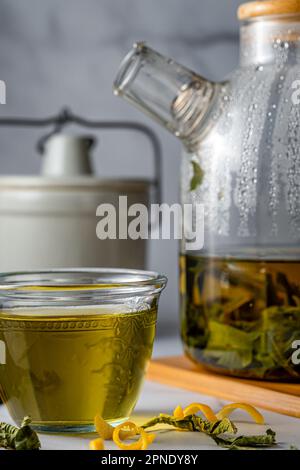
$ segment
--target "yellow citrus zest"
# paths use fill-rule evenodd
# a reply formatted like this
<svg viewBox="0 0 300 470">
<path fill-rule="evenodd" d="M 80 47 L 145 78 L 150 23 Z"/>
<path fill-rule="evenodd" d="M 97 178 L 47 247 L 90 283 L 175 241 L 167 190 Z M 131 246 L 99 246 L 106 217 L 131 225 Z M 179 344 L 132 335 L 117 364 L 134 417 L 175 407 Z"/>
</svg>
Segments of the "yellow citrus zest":
<svg viewBox="0 0 300 470">
<path fill-rule="evenodd" d="M 96 451 L 105 450 L 104 442 L 102 438 L 98 438 L 96 439 L 91 441 L 90 444 L 90 450 Z"/>
<path fill-rule="evenodd" d="M 246 412 L 250 415 L 257 424 L 265 424 L 265 421 L 263 416 L 257 409 L 252 406 L 248 404 L 240 403 L 234 403 L 225 406 L 221 409 L 219 413 L 217 413 L 217 418 L 220 420 L 226 417 L 227 417 L 233 412 L 238 409 L 244 410 Z"/>
<path fill-rule="evenodd" d="M 201 304 L 201 294 L 200 294 L 198 285 L 195 283 L 193 287 L 193 302 L 195 306 L 200 306 Z"/>
<path fill-rule="evenodd" d="M 185 295 L 186 293 L 186 261 L 184 256 L 183 255 L 180 259 L 180 293 L 181 295 Z"/>
<path fill-rule="evenodd" d="M 94 420 L 96 431 L 100 437 L 104 440 L 112 440 L 114 428 L 109 424 L 99 415 L 97 415 Z"/>
<path fill-rule="evenodd" d="M 196 414 L 200 411 L 208 421 L 213 422 L 218 420 L 217 416 L 216 416 L 211 408 L 207 405 L 199 403 L 194 403 L 185 408 L 183 412 L 185 417 Z"/>
<path fill-rule="evenodd" d="M 94 420 L 95 424 L 96 431 L 100 437 L 104 440 L 111 440 L 113 439 L 113 435 L 114 427 L 112 426 L 108 423 L 99 415 L 97 415 Z M 135 431 L 131 430 L 127 431 L 123 430 L 120 432 L 120 436 L 122 440 L 126 440 L 126 439 L 135 435 Z"/>
<path fill-rule="evenodd" d="M 155 438 L 155 434 L 147 434 L 143 429 L 138 427 L 135 423 L 128 421 L 116 427 L 113 432 L 113 440 L 116 445 L 122 450 L 146 450 L 149 444 L 153 442 Z M 134 435 L 140 435 L 140 437 L 137 441 L 130 443 L 125 443 L 124 440 L 124 428 L 130 432 L 126 431 L 127 437 L 131 437 Z"/>
<path fill-rule="evenodd" d="M 184 419 L 184 412 L 181 406 L 177 406 L 174 411 L 173 413 L 173 417 L 177 419 Z"/>
<path fill-rule="evenodd" d="M 143 440 L 143 444 L 142 445 L 141 450 L 147 450 L 148 446 L 153 443 L 154 439 L 155 441 L 156 435 L 154 434 L 149 434 L 145 432 L 142 428 L 139 428 L 139 430 Z"/>
</svg>

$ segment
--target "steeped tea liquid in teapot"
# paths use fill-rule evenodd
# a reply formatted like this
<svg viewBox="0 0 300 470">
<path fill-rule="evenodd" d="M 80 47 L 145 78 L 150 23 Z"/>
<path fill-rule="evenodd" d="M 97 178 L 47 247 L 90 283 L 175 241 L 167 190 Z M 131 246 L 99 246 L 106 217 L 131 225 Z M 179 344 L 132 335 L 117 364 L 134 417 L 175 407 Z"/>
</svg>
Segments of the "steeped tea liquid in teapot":
<svg viewBox="0 0 300 470">
<path fill-rule="evenodd" d="M 183 142 L 184 149 L 182 161 L 181 200 L 183 204 L 203 204 L 205 211 L 205 246 L 201 252 L 186 252 L 184 240 L 181 249 L 181 302 L 182 336 L 186 353 L 194 360 L 218 371 L 244 377 L 278 380 L 300 381 L 299 349 L 300 345 L 300 72 L 300 1 L 273 0 L 250 3 L 240 6 L 239 15 L 241 21 L 241 59 L 239 68 L 224 83 L 213 83 L 139 43 L 123 63 L 115 84 L 116 91 L 160 122 Z"/>
</svg>

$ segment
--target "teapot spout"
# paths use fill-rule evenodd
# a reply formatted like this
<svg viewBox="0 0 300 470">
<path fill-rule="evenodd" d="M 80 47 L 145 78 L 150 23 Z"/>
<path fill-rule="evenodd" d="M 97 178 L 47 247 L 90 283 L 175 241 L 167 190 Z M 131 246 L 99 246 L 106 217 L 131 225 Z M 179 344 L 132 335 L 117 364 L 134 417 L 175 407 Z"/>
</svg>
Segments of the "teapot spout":
<svg viewBox="0 0 300 470">
<path fill-rule="evenodd" d="M 154 119 L 171 132 L 181 139 L 187 141 L 192 140 L 195 135 L 199 133 L 208 111 L 211 107 L 218 86 L 172 60 L 165 57 L 142 43 L 137 43 L 121 64 L 120 69 L 114 84 L 114 93 L 123 97 Z"/>
</svg>

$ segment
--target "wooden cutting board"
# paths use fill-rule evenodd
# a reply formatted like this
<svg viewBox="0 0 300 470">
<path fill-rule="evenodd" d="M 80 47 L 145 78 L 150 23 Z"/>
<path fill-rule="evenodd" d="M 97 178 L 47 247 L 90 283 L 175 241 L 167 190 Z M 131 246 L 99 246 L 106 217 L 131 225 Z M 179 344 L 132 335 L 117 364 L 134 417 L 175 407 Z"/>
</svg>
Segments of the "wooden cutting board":
<svg viewBox="0 0 300 470">
<path fill-rule="evenodd" d="M 195 364 L 187 358 L 183 356 L 169 357 L 153 360 L 150 365 L 147 377 L 150 380 L 172 386 L 181 388 L 233 402 L 245 402 L 261 408 L 294 417 L 300 418 L 300 384 L 288 384 L 240 379 L 219 375 L 209 371 L 202 367 Z"/>
</svg>

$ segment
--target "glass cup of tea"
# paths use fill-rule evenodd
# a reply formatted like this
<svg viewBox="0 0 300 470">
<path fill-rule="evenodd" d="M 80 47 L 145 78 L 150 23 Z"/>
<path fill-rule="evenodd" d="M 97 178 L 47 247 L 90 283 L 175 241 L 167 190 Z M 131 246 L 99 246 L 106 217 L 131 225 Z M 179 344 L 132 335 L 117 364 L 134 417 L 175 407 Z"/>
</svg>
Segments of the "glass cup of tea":
<svg viewBox="0 0 300 470">
<path fill-rule="evenodd" d="M 94 432 L 94 417 L 99 415 L 112 424 L 116 425 L 128 419 L 137 401 L 147 366 L 151 356 L 155 334 L 159 297 L 167 282 L 165 277 L 156 273 L 143 271 L 106 269 L 79 269 L 3 274 L 0 278 L 0 395 L 14 421 L 19 425 L 25 416 L 30 416 L 35 429 L 45 432 Z"/>
</svg>

